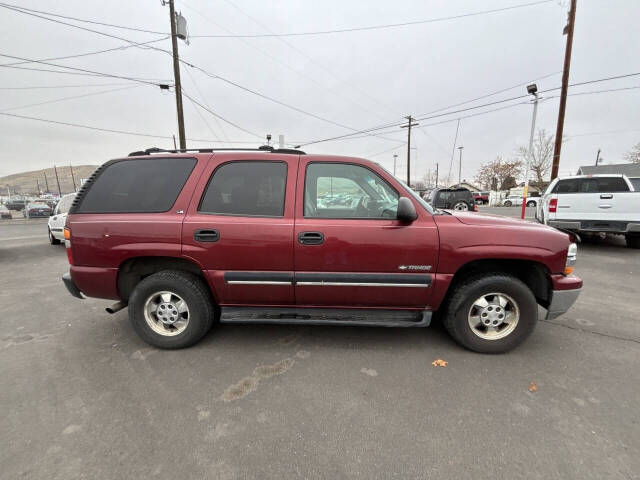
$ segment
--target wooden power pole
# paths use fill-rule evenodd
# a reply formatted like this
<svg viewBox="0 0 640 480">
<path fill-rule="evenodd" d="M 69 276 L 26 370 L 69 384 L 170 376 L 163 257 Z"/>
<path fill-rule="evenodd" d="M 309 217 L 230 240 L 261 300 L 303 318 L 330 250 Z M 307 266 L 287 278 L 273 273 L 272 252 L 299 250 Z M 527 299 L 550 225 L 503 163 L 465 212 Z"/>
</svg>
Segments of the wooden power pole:
<svg viewBox="0 0 640 480">
<path fill-rule="evenodd" d="M 414 123 L 411 115 L 405 117 L 408 121 L 407 125 L 402 125 L 401 128 L 407 128 L 408 135 L 407 148 L 407 186 L 411 187 L 410 186 L 410 164 L 411 142 L 411 127 L 420 125 L 418 123 Z"/>
<path fill-rule="evenodd" d="M 178 129 L 180 148 L 182 150 L 186 149 L 186 143 L 184 122 L 182 96 L 181 86 L 180 69 L 177 35 L 176 18 L 174 4 L 174 0 L 169 0 L 169 5 L 171 28 L 173 59 L 174 77 L 176 101 L 178 124 Z"/>
<path fill-rule="evenodd" d="M 57 173 L 57 169 L 55 163 L 54 166 L 54 170 L 57 184 L 59 196 L 60 197 L 62 196 L 61 191 L 58 174 Z"/>
<path fill-rule="evenodd" d="M 568 23 L 563 33 L 567 34 L 564 64 L 558 117 L 554 149 L 552 169 L 551 176 L 551 180 L 555 179 L 558 175 L 562 142 L 568 85 L 570 69 L 575 19 L 577 0 L 571 0 L 571 4 L 568 19 Z"/>
</svg>

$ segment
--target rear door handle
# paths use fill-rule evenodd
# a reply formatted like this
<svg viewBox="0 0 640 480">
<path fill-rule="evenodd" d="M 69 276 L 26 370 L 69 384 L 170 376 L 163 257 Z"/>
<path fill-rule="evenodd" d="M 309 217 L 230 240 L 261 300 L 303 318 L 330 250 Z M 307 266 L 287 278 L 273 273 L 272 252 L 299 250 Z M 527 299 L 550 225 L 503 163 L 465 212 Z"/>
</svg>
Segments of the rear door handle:
<svg viewBox="0 0 640 480">
<path fill-rule="evenodd" d="M 600 199 L 612 199 L 613 197 L 613 195 L 611 194 L 601 194 L 600 197 Z"/>
<path fill-rule="evenodd" d="M 324 237 L 323 233 L 319 232 L 301 232 L 298 236 L 298 242 L 303 245 L 321 245 L 324 241 Z"/>
<path fill-rule="evenodd" d="M 194 240 L 198 242 L 216 242 L 219 240 L 220 236 L 218 231 L 214 229 L 209 229 L 205 230 L 194 230 Z"/>
</svg>

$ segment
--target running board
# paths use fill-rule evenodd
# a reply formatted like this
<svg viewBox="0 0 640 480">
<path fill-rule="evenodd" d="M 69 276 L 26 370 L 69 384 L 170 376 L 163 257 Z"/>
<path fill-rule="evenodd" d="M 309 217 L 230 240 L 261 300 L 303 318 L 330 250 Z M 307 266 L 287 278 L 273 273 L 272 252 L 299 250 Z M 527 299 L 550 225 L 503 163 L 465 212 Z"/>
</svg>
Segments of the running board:
<svg viewBox="0 0 640 480">
<path fill-rule="evenodd" d="M 221 307 L 220 323 L 269 323 L 292 324 L 325 325 L 340 325 L 398 327 L 425 327 L 430 325 L 432 312 L 428 311 L 354 309 L 306 308 L 278 308 L 256 307 Z"/>
</svg>

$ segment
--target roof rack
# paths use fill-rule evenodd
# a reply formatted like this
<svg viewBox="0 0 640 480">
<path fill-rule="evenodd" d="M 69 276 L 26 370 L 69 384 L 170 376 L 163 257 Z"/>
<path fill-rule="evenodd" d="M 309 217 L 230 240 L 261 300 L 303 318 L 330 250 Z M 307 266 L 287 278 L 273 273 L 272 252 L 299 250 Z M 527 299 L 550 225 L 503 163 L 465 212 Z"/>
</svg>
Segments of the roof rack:
<svg viewBox="0 0 640 480">
<path fill-rule="evenodd" d="M 211 148 L 189 149 L 163 149 L 155 147 L 140 151 L 131 152 L 128 156 L 135 156 L 150 155 L 156 153 L 187 153 L 191 152 L 202 153 L 212 153 L 222 151 L 254 151 L 267 152 L 279 154 L 293 154 L 302 155 L 307 154 L 303 151 L 294 149 L 279 149 L 268 145 L 264 145 L 257 148 Z"/>
</svg>

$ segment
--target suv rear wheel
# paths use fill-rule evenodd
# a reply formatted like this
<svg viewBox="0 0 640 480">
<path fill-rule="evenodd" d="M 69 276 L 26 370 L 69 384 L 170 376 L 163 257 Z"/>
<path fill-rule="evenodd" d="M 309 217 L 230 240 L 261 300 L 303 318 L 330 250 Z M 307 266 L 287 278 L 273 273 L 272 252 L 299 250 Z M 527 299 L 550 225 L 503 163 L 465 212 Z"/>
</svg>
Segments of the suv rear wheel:
<svg viewBox="0 0 640 480">
<path fill-rule="evenodd" d="M 469 206 L 466 202 L 462 201 L 460 201 L 454 204 L 454 210 L 459 211 L 467 211 L 469 210 Z"/>
<path fill-rule="evenodd" d="M 503 205 L 506 207 L 510 207 L 514 204 L 509 200 L 506 200 Z"/>
<path fill-rule="evenodd" d="M 49 241 L 51 245 L 58 245 L 61 243 L 60 240 L 56 239 L 49 228 L 48 229 L 48 235 Z"/>
<path fill-rule="evenodd" d="M 457 286 L 448 303 L 443 323 L 450 334 L 459 344 L 471 350 L 482 353 L 503 353 L 515 348 L 529 336 L 535 327 L 538 315 L 537 302 L 532 292 L 522 281 L 510 275 L 499 273 L 488 273 L 470 278 Z"/>
<path fill-rule="evenodd" d="M 215 311 L 211 295 L 204 281 L 193 274 L 177 271 L 161 271 L 142 280 L 135 288 L 129 300 L 129 318 L 138 335 L 146 342 L 159 348 L 172 349 L 188 347 L 198 342 L 211 328 Z"/>
<path fill-rule="evenodd" d="M 533 207 L 537 206 L 536 202 L 534 201 L 530 201 L 526 203 L 526 206 L 529 207 Z"/>
<path fill-rule="evenodd" d="M 640 248 L 640 234 L 626 234 L 625 237 L 627 246 L 630 248 L 636 248 L 636 249 Z"/>
</svg>

